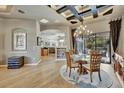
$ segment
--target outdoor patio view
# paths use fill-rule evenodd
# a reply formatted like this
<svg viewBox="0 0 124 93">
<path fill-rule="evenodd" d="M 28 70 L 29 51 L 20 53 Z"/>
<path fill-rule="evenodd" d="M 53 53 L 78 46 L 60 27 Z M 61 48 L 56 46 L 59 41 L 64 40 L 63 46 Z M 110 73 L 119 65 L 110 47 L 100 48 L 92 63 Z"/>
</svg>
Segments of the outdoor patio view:
<svg viewBox="0 0 124 93">
<path fill-rule="evenodd" d="M 87 35 L 82 37 L 76 37 L 75 40 L 75 44 L 76 42 L 75 46 L 74 46 L 78 54 L 87 54 L 91 51 L 89 50 L 95 50 L 99 51 L 102 55 L 102 62 L 105 63 L 110 63 L 111 61 L 110 62 L 111 58 L 110 60 L 111 53 L 110 55 L 111 51 L 110 53 L 111 50 L 110 47 L 111 49 L 110 44 L 110 33 L 108 32 L 102 32 L 100 33 L 95 33 L 91 35 Z"/>
</svg>

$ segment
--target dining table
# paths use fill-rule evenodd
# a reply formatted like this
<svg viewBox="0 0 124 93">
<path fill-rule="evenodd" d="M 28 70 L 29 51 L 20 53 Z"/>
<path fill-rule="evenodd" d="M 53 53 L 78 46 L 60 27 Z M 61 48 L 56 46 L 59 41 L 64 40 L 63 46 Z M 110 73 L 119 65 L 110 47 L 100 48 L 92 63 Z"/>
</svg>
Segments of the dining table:
<svg viewBox="0 0 124 93">
<path fill-rule="evenodd" d="M 85 64 L 91 63 L 90 62 L 90 55 L 86 54 L 74 54 L 72 55 L 71 56 L 72 62 L 74 63 L 78 63 L 80 67 L 79 72 L 80 74 L 84 73 L 82 74 L 87 74 L 87 72 L 85 68 L 84 69 L 82 65 Z"/>
</svg>

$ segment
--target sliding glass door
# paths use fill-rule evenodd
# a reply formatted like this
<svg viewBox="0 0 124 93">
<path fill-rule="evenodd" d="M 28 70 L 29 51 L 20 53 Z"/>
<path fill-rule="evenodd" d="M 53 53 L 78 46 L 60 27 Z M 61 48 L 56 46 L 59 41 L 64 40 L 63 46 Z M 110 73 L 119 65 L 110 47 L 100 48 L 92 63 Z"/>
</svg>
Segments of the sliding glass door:
<svg viewBox="0 0 124 93">
<path fill-rule="evenodd" d="M 95 33 L 91 35 L 85 36 L 79 38 L 79 37 L 75 39 L 75 45 L 76 47 L 75 48 L 78 54 L 84 53 L 82 54 L 89 54 L 87 53 L 91 50 L 95 50 L 99 51 L 102 55 L 102 62 L 105 63 L 111 63 L 111 46 L 110 37 L 110 33 L 108 32 L 102 32 L 100 33 Z"/>
<path fill-rule="evenodd" d="M 110 44 L 111 46 L 110 39 L 110 33 L 106 32 L 103 33 L 97 33 L 96 36 L 96 50 L 98 50 L 102 55 L 102 62 L 105 63 L 110 63 L 111 61 L 110 57 L 111 59 L 111 48 Z"/>
<path fill-rule="evenodd" d="M 110 33 L 108 32 L 103 32 L 99 33 L 96 33 L 92 35 L 86 37 L 88 38 L 85 40 L 85 44 L 84 44 L 86 49 L 91 49 L 99 51 L 102 55 L 102 62 L 105 63 L 111 63 L 111 58 L 110 60 L 111 56 L 111 48 L 110 44 L 111 46 L 110 39 Z"/>
</svg>

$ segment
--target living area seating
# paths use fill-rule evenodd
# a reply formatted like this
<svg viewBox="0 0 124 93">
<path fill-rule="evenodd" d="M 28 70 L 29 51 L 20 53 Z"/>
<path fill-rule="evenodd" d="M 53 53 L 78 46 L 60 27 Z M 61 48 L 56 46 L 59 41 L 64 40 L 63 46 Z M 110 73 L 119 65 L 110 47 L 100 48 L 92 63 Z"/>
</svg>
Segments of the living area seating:
<svg viewBox="0 0 124 93">
<path fill-rule="evenodd" d="M 76 69 L 74 68 L 79 68 L 78 63 L 72 63 L 72 58 L 71 60 L 70 53 L 69 52 L 65 52 L 66 59 L 67 63 L 67 65 L 66 72 L 68 69 L 68 67 L 70 72 L 69 73 L 69 78 L 71 75 L 71 70 L 72 68 Z"/>
<path fill-rule="evenodd" d="M 95 53 L 91 53 L 90 56 L 90 64 L 83 64 L 83 66 L 81 66 L 90 72 L 90 77 L 91 83 L 93 81 L 92 78 L 93 71 L 94 72 L 98 72 L 99 79 L 101 82 L 100 70 L 101 58 L 102 58 L 101 54 Z"/>
</svg>

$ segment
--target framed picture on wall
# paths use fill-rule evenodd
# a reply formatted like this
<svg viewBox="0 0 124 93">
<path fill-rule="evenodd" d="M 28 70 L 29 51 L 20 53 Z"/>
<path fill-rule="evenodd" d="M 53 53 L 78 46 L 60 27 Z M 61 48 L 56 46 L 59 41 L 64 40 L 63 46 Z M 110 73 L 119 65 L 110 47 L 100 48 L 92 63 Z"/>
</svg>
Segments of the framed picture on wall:
<svg viewBox="0 0 124 93">
<path fill-rule="evenodd" d="M 42 38 L 41 37 L 37 37 L 37 46 L 41 46 L 43 43 Z"/>
<path fill-rule="evenodd" d="M 14 31 L 13 34 L 13 50 L 26 50 L 27 46 L 27 33 L 26 32 Z"/>
</svg>

